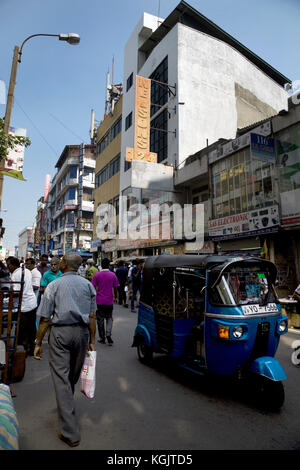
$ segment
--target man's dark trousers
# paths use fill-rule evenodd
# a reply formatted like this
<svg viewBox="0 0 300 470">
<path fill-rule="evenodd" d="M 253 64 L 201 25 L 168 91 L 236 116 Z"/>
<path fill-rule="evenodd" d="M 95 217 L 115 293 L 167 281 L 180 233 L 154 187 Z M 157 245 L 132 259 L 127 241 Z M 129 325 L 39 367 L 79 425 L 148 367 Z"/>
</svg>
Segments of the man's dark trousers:
<svg viewBox="0 0 300 470">
<path fill-rule="evenodd" d="M 73 442 L 80 441 L 80 433 L 78 423 L 75 414 L 74 392 L 75 386 L 80 376 L 88 346 L 89 336 L 89 331 L 87 326 L 81 325 L 73 325 L 69 326 L 52 326 L 49 337 L 49 359 L 50 369 L 54 385 L 57 403 L 58 412 L 62 434 Z"/>
</svg>

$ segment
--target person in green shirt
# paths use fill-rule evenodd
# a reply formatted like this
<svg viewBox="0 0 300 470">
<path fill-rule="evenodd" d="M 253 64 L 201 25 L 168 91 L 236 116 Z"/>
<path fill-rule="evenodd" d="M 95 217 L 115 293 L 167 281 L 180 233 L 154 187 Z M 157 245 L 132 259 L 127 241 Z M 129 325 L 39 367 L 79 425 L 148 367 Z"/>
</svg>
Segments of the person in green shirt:
<svg viewBox="0 0 300 470">
<path fill-rule="evenodd" d="M 51 266 L 50 270 L 47 271 L 43 276 L 41 282 L 40 288 L 42 292 L 43 293 L 46 287 L 54 280 L 58 278 L 62 275 L 62 273 L 59 269 L 59 265 L 60 261 L 59 258 L 53 257 L 50 264 Z"/>
<path fill-rule="evenodd" d="M 98 272 L 98 269 L 95 267 L 94 262 L 92 259 L 88 259 L 87 261 L 88 265 L 88 269 L 87 271 L 86 278 L 90 281 L 92 281 L 92 279 L 95 273 Z"/>
</svg>

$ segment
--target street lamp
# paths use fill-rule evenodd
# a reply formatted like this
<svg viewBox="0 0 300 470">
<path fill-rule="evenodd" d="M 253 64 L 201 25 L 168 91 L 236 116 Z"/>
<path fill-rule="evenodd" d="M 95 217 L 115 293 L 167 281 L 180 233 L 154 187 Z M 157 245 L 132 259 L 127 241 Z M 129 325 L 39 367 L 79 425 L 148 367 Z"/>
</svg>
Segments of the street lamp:
<svg viewBox="0 0 300 470">
<path fill-rule="evenodd" d="M 50 34 L 38 33 L 40 34 L 35 34 L 28 37 L 24 40 L 18 53 L 18 61 L 20 64 L 21 60 L 22 52 L 24 44 L 30 39 L 34 37 L 41 36 L 59 37 L 59 40 L 65 41 L 72 45 L 76 45 L 79 44 L 80 40 L 80 36 L 79 35 L 74 33 L 64 34 Z"/>
<path fill-rule="evenodd" d="M 14 92 L 15 85 L 17 72 L 18 62 L 20 63 L 24 44 L 31 38 L 39 36 L 43 36 L 58 37 L 60 41 L 65 41 L 72 45 L 79 44 L 80 40 L 80 36 L 74 33 L 64 34 L 50 34 L 38 33 L 40 34 L 35 34 L 28 37 L 24 40 L 20 48 L 15 45 L 10 78 L 8 94 L 7 99 L 6 110 L 4 120 L 4 125 L 3 129 L 5 133 L 9 134 L 10 123 L 12 111 Z M 2 195 L 4 175 L 0 173 L 0 209 L 1 207 L 2 199 Z M 3 169 L 4 161 L 0 163 L 0 170 Z"/>
</svg>

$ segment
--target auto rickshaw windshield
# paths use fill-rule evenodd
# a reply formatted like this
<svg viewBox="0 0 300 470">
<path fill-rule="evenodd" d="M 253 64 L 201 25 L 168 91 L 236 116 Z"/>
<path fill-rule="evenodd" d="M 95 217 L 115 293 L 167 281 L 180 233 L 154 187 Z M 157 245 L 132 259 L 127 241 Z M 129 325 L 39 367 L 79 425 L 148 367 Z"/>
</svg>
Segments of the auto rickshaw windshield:
<svg viewBox="0 0 300 470">
<path fill-rule="evenodd" d="M 232 305 L 242 305 L 253 304 L 264 305 L 269 302 L 276 302 L 276 296 L 273 287 L 269 281 L 269 276 L 267 272 L 260 270 L 239 267 L 238 269 L 234 269 L 223 273 L 219 280 L 219 281 L 211 291 L 211 300 L 213 304 Z"/>
</svg>

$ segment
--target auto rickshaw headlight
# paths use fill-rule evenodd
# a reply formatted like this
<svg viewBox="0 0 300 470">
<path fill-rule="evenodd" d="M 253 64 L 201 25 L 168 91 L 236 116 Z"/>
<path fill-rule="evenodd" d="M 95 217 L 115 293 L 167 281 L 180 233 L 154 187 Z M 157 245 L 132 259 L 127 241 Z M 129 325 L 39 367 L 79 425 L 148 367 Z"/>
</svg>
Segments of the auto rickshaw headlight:
<svg viewBox="0 0 300 470">
<path fill-rule="evenodd" d="M 220 324 L 218 324 L 218 337 L 222 339 L 229 339 L 230 337 L 230 330 L 229 326 L 225 326 Z"/>
<path fill-rule="evenodd" d="M 238 339 L 242 337 L 244 332 L 243 327 L 239 325 L 237 326 L 235 326 L 232 331 L 232 334 L 235 339 Z"/>
</svg>

